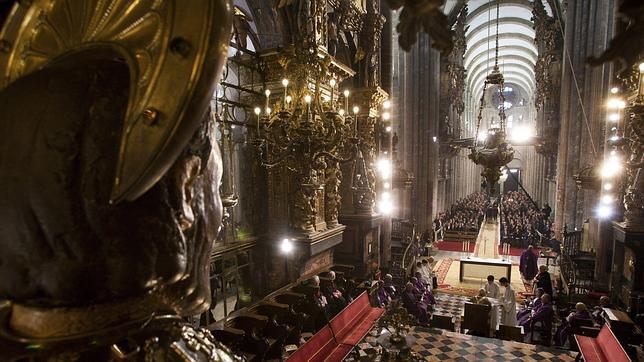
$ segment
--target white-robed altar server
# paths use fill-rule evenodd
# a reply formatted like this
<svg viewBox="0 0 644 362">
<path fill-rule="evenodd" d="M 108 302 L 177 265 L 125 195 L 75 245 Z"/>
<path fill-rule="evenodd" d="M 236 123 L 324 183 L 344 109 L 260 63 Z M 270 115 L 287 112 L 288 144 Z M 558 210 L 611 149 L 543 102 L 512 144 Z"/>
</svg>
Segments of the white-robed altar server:
<svg viewBox="0 0 644 362">
<path fill-rule="evenodd" d="M 498 284 L 494 281 L 494 276 L 490 274 L 487 278 L 487 282 L 484 287 L 484 288 L 486 292 L 486 296 L 489 298 L 495 298 L 495 299 L 499 298 L 500 294 L 500 289 Z"/>
<path fill-rule="evenodd" d="M 508 279 L 502 276 L 499 281 L 501 285 L 505 288 L 503 295 L 501 297 L 501 324 L 511 326 L 516 326 L 517 322 L 516 315 L 516 298 L 515 291 L 512 289 Z"/>
</svg>

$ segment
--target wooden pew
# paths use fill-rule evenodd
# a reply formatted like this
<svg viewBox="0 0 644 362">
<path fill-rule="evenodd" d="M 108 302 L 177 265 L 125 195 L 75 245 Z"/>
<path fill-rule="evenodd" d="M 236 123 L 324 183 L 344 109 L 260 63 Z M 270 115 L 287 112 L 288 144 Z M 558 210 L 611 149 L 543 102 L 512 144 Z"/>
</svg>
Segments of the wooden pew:
<svg viewBox="0 0 644 362">
<path fill-rule="evenodd" d="M 253 313 L 268 317 L 271 322 L 284 329 L 285 334 L 284 339 L 284 344 L 299 344 L 299 343 L 304 317 L 303 313 L 298 313 L 293 310 L 287 305 L 269 301 L 265 301 L 249 309 L 251 313 Z M 267 335 L 271 335 L 271 331 L 269 330 L 264 331 Z"/>
<path fill-rule="evenodd" d="M 243 346 L 245 331 L 234 328 L 226 327 L 222 329 L 210 329 L 208 325 L 208 328 L 215 339 L 231 349 L 230 350 L 237 354 L 242 356 L 245 360 L 250 361 L 255 360 L 257 356 L 253 353 L 244 350 Z M 214 326 L 214 324 L 210 326 Z"/>
<path fill-rule="evenodd" d="M 604 324 L 596 338 L 585 336 L 575 335 L 575 339 L 579 348 L 579 353 L 576 359 L 589 362 L 593 361 L 602 362 L 630 362 L 631 358 L 627 354 L 607 324 Z"/>
<path fill-rule="evenodd" d="M 275 338 L 265 336 L 264 332 L 268 322 L 268 318 L 264 316 L 250 315 L 238 315 L 226 321 L 226 327 L 232 328 L 244 331 L 244 335 L 243 342 L 241 346 L 241 350 L 255 355 L 255 360 L 263 360 L 269 358 L 280 358 L 282 351 L 283 342 Z"/>
<path fill-rule="evenodd" d="M 340 361 L 344 359 L 355 345 L 363 338 L 373 326 L 374 322 L 384 313 L 384 309 L 371 307 L 367 293 L 363 293 L 352 302 L 335 317 L 330 321 L 329 325 L 325 326 L 301 347 L 290 356 L 287 361 L 291 362 L 310 361 Z"/>
</svg>

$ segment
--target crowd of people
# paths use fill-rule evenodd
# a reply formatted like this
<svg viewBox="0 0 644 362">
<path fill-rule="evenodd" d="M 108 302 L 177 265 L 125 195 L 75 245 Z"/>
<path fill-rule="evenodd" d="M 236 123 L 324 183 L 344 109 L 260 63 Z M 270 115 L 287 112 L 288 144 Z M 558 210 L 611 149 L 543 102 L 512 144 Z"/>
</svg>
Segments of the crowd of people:
<svg viewBox="0 0 644 362">
<path fill-rule="evenodd" d="M 542 239 L 549 240 L 551 235 L 552 225 L 549 216 L 551 209 L 547 202 L 544 206 L 543 210 L 539 210 L 525 192 L 511 191 L 504 194 L 501 203 L 501 234 L 502 242 L 510 243 L 512 246 L 524 248 L 528 245 L 540 242 Z"/>
<path fill-rule="evenodd" d="M 398 298 L 401 302 L 403 307 L 422 324 L 427 324 L 429 321 L 429 316 L 436 302 L 433 295 L 432 290 L 435 284 L 435 278 L 432 267 L 433 258 L 431 258 L 417 262 L 413 275 L 405 285 L 403 290 L 398 292 L 393 284 L 393 279 L 390 274 L 386 274 L 383 280 L 378 282 L 377 303 L 379 307 L 386 307 L 393 300 Z"/>
<path fill-rule="evenodd" d="M 443 231 L 478 231 L 484 217 L 486 209 L 489 203 L 487 195 L 483 192 L 478 192 L 469 195 L 459 200 L 446 212 L 440 213 L 434 223 L 434 227 L 438 230 L 437 226 L 442 226 Z"/>
</svg>

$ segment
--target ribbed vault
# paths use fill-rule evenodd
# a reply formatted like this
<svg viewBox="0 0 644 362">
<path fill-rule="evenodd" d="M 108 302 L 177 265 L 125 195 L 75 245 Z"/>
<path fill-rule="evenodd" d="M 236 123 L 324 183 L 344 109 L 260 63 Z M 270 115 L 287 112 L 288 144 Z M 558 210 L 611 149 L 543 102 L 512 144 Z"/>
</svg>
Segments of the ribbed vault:
<svg viewBox="0 0 644 362">
<path fill-rule="evenodd" d="M 535 84 L 534 68 L 537 58 L 537 50 L 534 43 L 534 32 L 532 19 L 532 3 L 527 0 L 499 0 L 499 67 L 505 78 L 507 83 L 513 83 L 520 87 L 532 98 Z M 496 41 L 497 0 L 469 0 L 468 5 L 469 13 L 467 18 L 468 30 L 466 34 L 467 50 L 464 57 L 464 65 L 467 70 L 467 79 L 466 84 L 472 99 L 476 100 L 480 98 L 485 78 L 493 70 Z"/>
</svg>

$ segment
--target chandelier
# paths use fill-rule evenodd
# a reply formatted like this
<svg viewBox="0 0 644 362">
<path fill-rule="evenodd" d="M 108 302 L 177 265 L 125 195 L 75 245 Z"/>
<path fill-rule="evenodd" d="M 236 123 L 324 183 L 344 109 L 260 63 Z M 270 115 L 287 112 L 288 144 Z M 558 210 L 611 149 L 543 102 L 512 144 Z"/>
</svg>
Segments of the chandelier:
<svg viewBox="0 0 644 362">
<path fill-rule="evenodd" d="M 495 49 L 495 62 L 493 70 L 487 77 L 483 85 L 483 90 L 479 105 L 475 141 L 474 145 L 471 149 L 469 157 L 475 164 L 483 166 L 483 170 L 481 174 L 485 179 L 490 195 L 494 192 L 495 186 L 502 174 L 501 169 L 514 159 L 514 151 L 508 143 L 506 139 L 506 123 L 505 106 L 504 85 L 504 78 L 498 67 L 499 37 L 499 2 L 497 2 Z M 485 95 L 489 85 L 498 87 L 499 101 L 499 122 L 492 124 L 488 130 L 486 137 L 482 140 L 478 137 L 482 119 L 485 102 Z"/>
<path fill-rule="evenodd" d="M 340 79 L 329 70 L 330 59 L 319 55 L 315 49 L 290 48 L 283 51 L 280 60 L 285 76 L 282 80 L 282 91 L 271 99 L 271 91 L 266 88 L 264 107 L 256 107 L 254 111 L 256 116 L 256 134 L 255 145 L 259 151 L 259 156 L 262 164 L 269 169 L 280 165 L 284 166 L 295 175 L 295 188 L 292 198 L 291 226 L 297 231 L 308 233 L 315 231 L 316 215 L 319 209 L 316 205 L 318 190 L 323 187 L 325 195 L 325 214 L 330 214 L 327 218 L 327 224 L 336 222 L 340 202 L 339 187 L 341 176 L 339 164 L 353 160 L 358 152 L 357 128 L 359 108 L 355 106 L 349 109 L 350 90 L 345 90 L 340 94 L 338 87 Z"/>
</svg>

